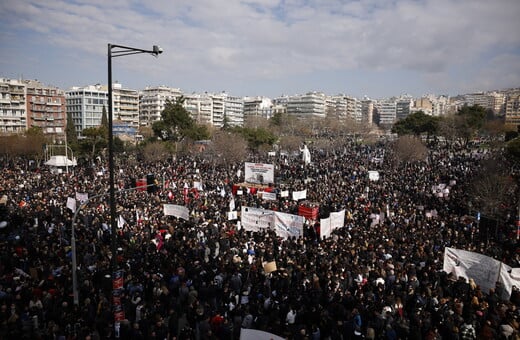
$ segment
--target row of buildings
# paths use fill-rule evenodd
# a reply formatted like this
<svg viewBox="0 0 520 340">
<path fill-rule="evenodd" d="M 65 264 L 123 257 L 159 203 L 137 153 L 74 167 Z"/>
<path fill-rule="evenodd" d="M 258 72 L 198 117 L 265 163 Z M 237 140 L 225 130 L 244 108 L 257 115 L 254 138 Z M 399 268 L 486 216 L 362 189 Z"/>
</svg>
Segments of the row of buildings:
<svg viewBox="0 0 520 340">
<path fill-rule="evenodd" d="M 113 107 L 114 133 L 138 136 L 140 126 L 150 126 L 155 121 L 159 120 L 168 100 L 174 101 L 183 95 L 184 106 L 198 123 L 221 127 L 227 124 L 233 126 L 242 126 L 247 118 L 252 116 L 268 118 L 277 113 L 285 113 L 299 117 L 320 117 L 333 116 L 339 119 L 348 118 L 369 126 L 375 124 L 381 127 L 387 128 L 412 113 L 421 110 L 430 115 L 439 116 L 455 111 L 463 105 L 480 105 L 506 117 L 506 124 L 515 126 L 520 125 L 520 89 L 469 94 L 455 97 L 427 95 L 417 99 L 407 95 L 376 100 L 365 97 L 361 99 L 346 95 L 329 95 L 319 92 L 310 92 L 302 95 L 282 96 L 276 98 L 258 97 L 237 97 L 224 92 L 220 93 L 183 93 L 181 89 L 164 86 L 148 87 L 142 90 L 127 89 L 117 82 L 113 87 Z M 63 139 L 69 116 L 79 137 L 85 128 L 98 127 L 101 123 L 103 111 L 108 111 L 108 87 L 104 85 L 92 85 L 84 87 L 75 87 L 65 90 L 43 84 L 35 80 L 23 80 L 0 78 L 0 133 L 20 133 L 31 127 L 40 127 L 47 134 L 54 136 L 56 140 Z"/>
</svg>

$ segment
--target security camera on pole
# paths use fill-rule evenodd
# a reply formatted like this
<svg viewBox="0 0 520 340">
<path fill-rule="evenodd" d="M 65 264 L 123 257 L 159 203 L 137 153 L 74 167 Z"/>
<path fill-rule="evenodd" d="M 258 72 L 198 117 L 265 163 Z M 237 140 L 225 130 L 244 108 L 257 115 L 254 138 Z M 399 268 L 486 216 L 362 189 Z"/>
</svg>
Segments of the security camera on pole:
<svg viewBox="0 0 520 340">
<path fill-rule="evenodd" d="M 112 268 L 113 293 L 112 302 L 114 317 L 114 336 L 119 339 L 119 329 L 120 321 L 124 318 L 124 314 L 119 297 L 120 290 L 123 286 L 123 275 L 122 271 L 118 270 L 117 251 L 117 233 L 116 210 L 115 198 L 114 175 L 114 159 L 113 126 L 113 103 L 112 68 L 112 58 L 143 53 L 150 54 L 156 57 L 164 51 L 158 46 L 154 45 L 152 50 L 147 50 L 119 45 L 112 44 L 108 44 L 108 106 L 109 110 L 108 119 L 108 141 L 109 173 L 109 191 L 110 213 L 111 236 Z"/>
</svg>

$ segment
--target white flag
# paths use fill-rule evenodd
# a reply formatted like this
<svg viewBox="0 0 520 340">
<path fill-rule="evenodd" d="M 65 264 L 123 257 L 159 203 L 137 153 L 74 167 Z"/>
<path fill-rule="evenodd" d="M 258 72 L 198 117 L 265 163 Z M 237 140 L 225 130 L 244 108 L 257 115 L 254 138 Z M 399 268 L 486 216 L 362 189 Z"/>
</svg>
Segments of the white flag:
<svg viewBox="0 0 520 340">
<path fill-rule="evenodd" d="M 229 209 L 230 211 L 234 211 L 235 209 L 235 201 L 234 196 L 231 196 L 231 199 L 229 205 Z"/>
<path fill-rule="evenodd" d="M 70 209 L 73 213 L 74 212 L 76 211 L 76 200 L 73 198 L 72 197 L 68 197 L 67 200 L 66 207 Z"/>
<path fill-rule="evenodd" d="M 118 228 L 121 229 L 125 226 L 123 225 L 127 223 L 126 222 L 122 215 L 119 215 L 118 222 Z"/>
</svg>

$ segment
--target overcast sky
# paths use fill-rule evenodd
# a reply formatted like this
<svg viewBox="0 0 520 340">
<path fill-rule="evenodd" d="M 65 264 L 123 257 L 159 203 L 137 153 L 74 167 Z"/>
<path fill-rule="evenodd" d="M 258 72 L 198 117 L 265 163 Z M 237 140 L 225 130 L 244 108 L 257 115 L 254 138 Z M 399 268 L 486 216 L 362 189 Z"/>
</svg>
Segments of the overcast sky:
<svg viewBox="0 0 520 340">
<path fill-rule="evenodd" d="M 332 95 L 342 93 L 358 97 L 379 98 L 407 93 L 416 96 L 430 93 L 452 95 L 520 86 L 520 0 L 513 0 L 248 0 L 0 0 L 0 77 L 33 79 L 65 89 L 75 86 L 107 83 L 107 43 L 147 49 L 159 44 L 165 52 L 158 58 L 148 55 L 136 55 L 113 59 L 113 80 L 133 89 L 162 85 L 179 88 L 185 92 L 226 92 L 232 95 L 273 97 L 319 91 Z"/>
</svg>

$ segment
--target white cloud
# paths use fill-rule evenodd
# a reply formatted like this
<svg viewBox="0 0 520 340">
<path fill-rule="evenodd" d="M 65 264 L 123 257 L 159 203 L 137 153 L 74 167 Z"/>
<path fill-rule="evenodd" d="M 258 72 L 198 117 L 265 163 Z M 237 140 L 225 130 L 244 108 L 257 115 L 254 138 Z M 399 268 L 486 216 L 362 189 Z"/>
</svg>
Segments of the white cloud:
<svg viewBox="0 0 520 340">
<path fill-rule="evenodd" d="M 501 51 L 520 49 L 519 23 L 520 3 L 516 0 L 395 0 L 391 1 L 289 0 L 254 0 L 242 1 L 220 0 L 184 0 L 112 1 L 90 0 L 81 2 L 60 0 L 8 0 L 0 3 L 0 26 L 4 31 L 25 32 L 24 37 L 40 34 L 40 39 L 47 39 L 50 49 L 76 50 L 78 56 L 102 59 L 108 42 L 141 47 L 159 43 L 166 51 L 155 63 L 143 63 L 142 59 L 128 60 L 121 64 L 144 68 L 148 72 L 164 75 L 161 81 L 188 81 L 203 91 L 205 75 L 225 75 L 232 84 L 238 79 L 278 79 L 315 72 L 344 71 L 347 77 L 349 70 L 404 70 L 426 80 L 448 78 L 450 70 L 460 65 L 468 69 L 460 83 L 470 83 L 491 73 L 509 75 L 505 63 L 487 63 L 494 71 L 483 72 L 478 68 L 482 58 L 500 58 Z M 520 64 L 519 54 L 509 54 L 507 65 Z M 307 88 L 313 88 L 313 84 L 305 84 Z M 183 83 L 170 85 L 183 87 Z M 439 84 L 433 80 L 432 86 Z"/>
</svg>

